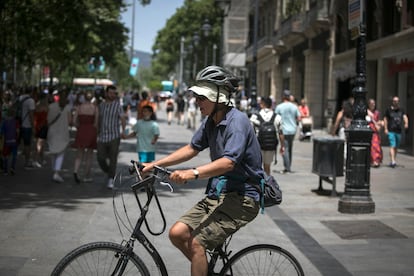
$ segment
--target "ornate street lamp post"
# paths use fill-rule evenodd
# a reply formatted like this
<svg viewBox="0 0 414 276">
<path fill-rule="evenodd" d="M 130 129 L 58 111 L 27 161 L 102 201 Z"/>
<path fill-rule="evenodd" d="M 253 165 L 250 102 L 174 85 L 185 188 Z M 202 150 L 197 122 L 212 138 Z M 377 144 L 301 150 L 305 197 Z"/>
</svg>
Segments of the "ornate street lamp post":
<svg viewBox="0 0 414 276">
<path fill-rule="evenodd" d="M 184 47 L 185 39 L 182 35 L 180 42 L 180 56 L 179 73 L 179 93 L 181 94 L 183 90 L 183 82 L 184 66 L 184 62 L 185 54 Z"/>
<path fill-rule="evenodd" d="M 198 57 L 197 52 L 197 47 L 199 43 L 200 39 L 200 35 L 199 37 L 198 32 L 194 32 L 193 38 L 194 50 L 194 56 L 193 73 L 193 78 L 195 78 L 197 70 Z"/>
<path fill-rule="evenodd" d="M 216 60 L 216 56 L 217 46 L 214 42 L 213 47 L 213 57 L 212 61 L 213 59 L 212 65 L 216 65 L 217 64 Z"/>
<path fill-rule="evenodd" d="M 259 6 L 259 0 L 255 0 L 254 14 L 253 39 L 253 59 L 251 71 L 250 97 L 251 101 L 251 107 L 253 111 L 258 108 L 257 107 L 257 64 L 258 42 L 258 28 Z"/>
<path fill-rule="evenodd" d="M 370 193 L 370 153 L 372 133 L 365 118 L 367 113 L 366 98 L 367 91 L 365 87 L 366 81 L 366 34 L 364 1 L 360 1 L 361 7 L 362 17 L 359 28 L 360 33 L 357 39 L 356 58 L 356 84 L 352 91 L 355 100 L 353 107 L 353 119 L 350 128 L 346 130 L 346 135 L 347 145 L 345 191 L 338 204 L 338 211 L 342 213 L 373 213 L 375 210 L 375 204 L 372 199 Z"/>
<path fill-rule="evenodd" d="M 206 40 L 206 44 L 204 46 L 204 66 L 207 66 L 208 64 L 208 39 L 209 33 L 211 29 L 211 25 L 209 24 L 209 20 L 205 18 L 204 23 L 201 28 L 203 31 L 204 36 Z"/>
<path fill-rule="evenodd" d="M 225 40 L 224 33 L 225 35 L 224 28 L 224 18 L 227 17 L 228 14 L 231 8 L 231 0 L 215 0 L 215 5 L 221 9 L 222 10 L 221 17 L 221 42 L 219 56 L 219 65 L 223 66 L 224 64 L 224 60 Z"/>
<path fill-rule="evenodd" d="M 192 72 L 193 74 L 194 55 L 194 47 L 193 43 L 192 38 L 188 41 L 187 50 L 185 51 L 189 54 L 186 56 L 190 58 L 185 59 L 184 64 L 185 62 L 184 69 L 185 82 L 187 82 L 193 78 Z"/>
</svg>

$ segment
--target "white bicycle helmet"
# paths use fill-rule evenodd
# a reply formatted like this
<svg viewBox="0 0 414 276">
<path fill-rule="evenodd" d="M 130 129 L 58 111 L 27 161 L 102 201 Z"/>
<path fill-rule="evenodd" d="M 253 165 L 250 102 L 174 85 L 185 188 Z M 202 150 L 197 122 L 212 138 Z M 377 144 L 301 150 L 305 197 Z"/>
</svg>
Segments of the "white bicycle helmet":
<svg viewBox="0 0 414 276">
<path fill-rule="evenodd" d="M 219 87 L 225 89 L 229 94 L 229 99 L 232 94 L 238 92 L 238 87 L 240 80 L 239 78 L 235 76 L 229 71 L 221 67 L 212 65 L 205 68 L 198 72 L 196 76 L 196 83 L 201 83 L 205 82 L 214 84 Z"/>
</svg>

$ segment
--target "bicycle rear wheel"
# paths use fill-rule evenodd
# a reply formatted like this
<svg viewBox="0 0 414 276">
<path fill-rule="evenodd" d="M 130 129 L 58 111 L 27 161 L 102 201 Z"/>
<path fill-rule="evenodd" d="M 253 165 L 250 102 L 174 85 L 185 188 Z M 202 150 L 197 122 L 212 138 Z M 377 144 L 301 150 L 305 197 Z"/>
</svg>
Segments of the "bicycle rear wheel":
<svg viewBox="0 0 414 276">
<path fill-rule="evenodd" d="M 146 275 L 144 276 L 150 275 L 148 270 L 140 258 L 134 253 L 129 253 L 125 252 L 125 247 L 119 244 L 108 242 L 94 242 L 79 247 L 68 254 L 60 261 L 51 274 L 52 276 L 77 275 L 127 275 Z"/>
<path fill-rule="evenodd" d="M 278 275 L 289 276 L 294 275 L 303 276 L 304 272 L 299 263 L 293 255 L 284 249 L 274 245 L 266 244 L 258 244 L 243 249 L 235 254 L 223 268 L 220 273 L 221 276 L 233 276 L 252 275 L 256 276 L 260 275 L 267 276 L 273 276 Z"/>
</svg>

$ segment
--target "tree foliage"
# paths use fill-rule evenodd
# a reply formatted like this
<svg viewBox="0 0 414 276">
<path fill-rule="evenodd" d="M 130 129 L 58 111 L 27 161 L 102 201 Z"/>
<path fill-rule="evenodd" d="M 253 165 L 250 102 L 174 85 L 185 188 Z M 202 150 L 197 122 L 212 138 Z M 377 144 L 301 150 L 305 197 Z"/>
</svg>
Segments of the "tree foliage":
<svg viewBox="0 0 414 276">
<path fill-rule="evenodd" d="M 3 0 L 0 6 L 0 62 L 0 71 L 7 72 L 10 77 L 15 62 L 20 69 L 29 73 L 35 64 L 49 67 L 52 75 L 59 76 L 64 72 L 69 75 L 75 75 L 81 73 L 86 73 L 86 65 L 91 56 L 103 56 L 107 64 L 117 64 L 116 54 L 123 51 L 127 41 L 127 29 L 119 20 L 121 12 L 126 8 L 124 1 L 118 0 L 85 0 L 81 1 L 65 0 L 27 0 L 23 1 Z"/>
<path fill-rule="evenodd" d="M 190 68 L 195 62 L 197 70 L 204 66 L 204 54 L 207 47 L 208 60 L 210 65 L 213 56 L 212 49 L 214 43 L 220 48 L 221 26 L 221 12 L 214 4 L 214 0 L 204 0 L 196 1 L 186 0 L 183 6 L 177 9 L 176 13 L 172 17 L 168 19 L 165 27 L 159 31 L 152 49 L 153 53 L 152 69 L 154 73 L 164 79 L 174 74 L 177 75 L 177 64 L 179 64 L 180 54 L 180 45 L 181 37 L 185 38 L 186 65 Z M 208 19 L 211 29 L 207 37 L 204 37 L 201 27 L 205 23 L 205 19 Z M 193 37 L 196 32 L 200 38 L 198 45 L 194 45 Z M 191 53 L 189 45 L 194 46 Z"/>
</svg>

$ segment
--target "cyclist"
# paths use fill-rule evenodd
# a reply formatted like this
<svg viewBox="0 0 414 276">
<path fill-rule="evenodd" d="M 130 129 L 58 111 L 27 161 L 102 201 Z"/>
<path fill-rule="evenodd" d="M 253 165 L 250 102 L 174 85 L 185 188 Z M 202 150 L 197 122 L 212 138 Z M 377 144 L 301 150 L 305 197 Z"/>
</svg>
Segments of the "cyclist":
<svg viewBox="0 0 414 276">
<path fill-rule="evenodd" d="M 196 84 L 188 90 L 193 93 L 202 114 L 206 117 L 192 138 L 191 142 L 162 159 L 146 164 L 143 172 L 149 172 L 155 164 L 164 167 L 174 165 L 190 160 L 203 150 L 209 147 L 211 162 L 193 169 L 181 170 L 176 170 L 170 175 L 170 179 L 177 183 L 185 183 L 189 180 L 204 178 L 210 178 L 206 192 L 207 196 L 181 217 L 171 228 L 169 232 L 169 237 L 172 242 L 191 262 L 191 275 L 207 275 L 207 264 L 206 249 L 211 250 L 223 243 L 226 238 L 251 221 L 257 216 L 259 209 L 259 193 L 252 184 L 258 184 L 264 176 L 260 146 L 248 117 L 242 112 L 233 107 L 230 100 L 237 91 L 239 79 L 227 70 L 217 66 L 208 66 L 200 71 L 196 77 Z"/>
</svg>

